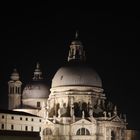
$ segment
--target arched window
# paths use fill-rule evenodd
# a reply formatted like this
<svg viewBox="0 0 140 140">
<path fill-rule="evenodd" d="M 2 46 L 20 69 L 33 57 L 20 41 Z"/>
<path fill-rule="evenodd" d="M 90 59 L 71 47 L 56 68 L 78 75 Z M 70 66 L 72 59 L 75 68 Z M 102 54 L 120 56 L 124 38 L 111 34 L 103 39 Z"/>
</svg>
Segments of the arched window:
<svg viewBox="0 0 140 140">
<path fill-rule="evenodd" d="M 43 130 L 43 135 L 52 135 L 52 132 L 50 128 L 47 128 Z"/>
<path fill-rule="evenodd" d="M 84 128 L 80 128 L 79 130 L 78 128 L 76 135 L 90 135 L 90 133 L 88 129 Z"/>
</svg>

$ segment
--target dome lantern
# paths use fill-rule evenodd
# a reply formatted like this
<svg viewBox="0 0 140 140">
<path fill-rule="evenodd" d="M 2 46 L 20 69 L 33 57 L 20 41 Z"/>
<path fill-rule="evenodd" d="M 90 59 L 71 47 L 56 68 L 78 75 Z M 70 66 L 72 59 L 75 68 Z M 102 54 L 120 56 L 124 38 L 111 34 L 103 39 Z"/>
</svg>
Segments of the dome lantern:
<svg viewBox="0 0 140 140">
<path fill-rule="evenodd" d="M 70 48 L 68 56 L 68 61 L 74 60 L 79 61 L 85 61 L 85 52 L 83 48 L 82 42 L 78 40 L 78 36 L 79 36 L 77 31 L 76 30 L 75 39 L 75 40 L 71 42 Z"/>
<path fill-rule="evenodd" d="M 37 61 L 35 72 L 34 70 L 34 75 L 33 80 L 42 80 L 43 79 L 41 70 L 40 69 L 40 65 Z"/>
<path fill-rule="evenodd" d="M 22 98 L 24 99 L 35 98 L 48 98 L 49 94 L 49 89 L 46 83 L 43 79 L 41 70 L 40 69 L 40 65 L 37 61 L 35 72 L 34 70 L 34 76 L 31 82 L 26 85 L 23 90 L 23 94 Z"/>
</svg>

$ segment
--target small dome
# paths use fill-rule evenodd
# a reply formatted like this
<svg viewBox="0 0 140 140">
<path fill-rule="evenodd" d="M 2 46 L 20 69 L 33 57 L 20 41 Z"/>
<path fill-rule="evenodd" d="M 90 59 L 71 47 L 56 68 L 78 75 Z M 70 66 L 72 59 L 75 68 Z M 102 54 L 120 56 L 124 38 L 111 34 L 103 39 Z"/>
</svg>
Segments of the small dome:
<svg viewBox="0 0 140 140">
<path fill-rule="evenodd" d="M 72 65 L 69 63 L 68 65 L 60 68 L 56 73 L 53 78 L 52 83 L 52 89 L 53 87 L 68 86 L 87 86 L 102 87 L 102 82 L 99 76 L 96 72 L 97 71 L 95 71 L 86 65 L 82 64 L 76 64 Z"/>
<path fill-rule="evenodd" d="M 27 84 L 23 90 L 22 98 L 24 99 L 39 98 L 48 98 L 49 94 L 49 89 L 46 85 L 46 84 L 40 81 L 33 81 L 29 84 Z"/>
<path fill-rule="evenodd" d="M 23 92 L 22 98 L 25 99 L 40 98 L 48 98 L 49 94 L 49 89 L 46 84 L 47 83 L 44 83 L 41 70 L 40 69 L 40 64 L 38 63 L 37 62 L 36 67 L 34 73 L 34 75 L 31 83 L 27 84 L 24 89 Z"/>
<path fill-rule="evenodd" d="M 19 80 L 19 74 L 16 69 L 14 69 L 12 74 L 11 75 L 10 79 L 11 77 L 11 81 L 12 80 L 16 81 Z"/>
</svg>

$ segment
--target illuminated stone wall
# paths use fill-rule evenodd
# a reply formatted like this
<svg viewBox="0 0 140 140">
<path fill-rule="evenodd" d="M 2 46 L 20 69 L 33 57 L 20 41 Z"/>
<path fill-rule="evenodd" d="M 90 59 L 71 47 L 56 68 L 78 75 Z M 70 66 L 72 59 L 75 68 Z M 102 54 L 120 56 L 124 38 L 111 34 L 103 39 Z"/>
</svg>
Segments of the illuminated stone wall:
<svg viewBox="0 0 140 140">
<path fill-rule="evenodd" d="M 12 130 L 17 131 L 32 131 L 36 132 L 34 131 L 39 132 L 40 130 L 40 128 L 42 124 L 42 122 L 41 118 L 33 116 L 29 116 L 23 115 L 12 114 L 0 113 L 0 130 L 10 130 L 14 131 Z"/>
<path fill-rule="evenodd" d="M 126 139 L 124 140 L 140 140 L 140 132 L 136 130 L 126 130 L 125 137 Z"/>
</svg>

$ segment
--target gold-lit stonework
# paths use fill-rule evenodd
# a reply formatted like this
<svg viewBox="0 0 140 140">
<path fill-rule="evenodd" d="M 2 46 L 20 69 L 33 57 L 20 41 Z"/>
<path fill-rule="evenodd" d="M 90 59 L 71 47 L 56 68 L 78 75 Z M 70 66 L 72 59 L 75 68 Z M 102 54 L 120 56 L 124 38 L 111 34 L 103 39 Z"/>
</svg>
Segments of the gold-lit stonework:
<svg viewBox="0 0 140 140">
<path fill-rule="evenodd" d="M 50 90 L 47 85 L 44 83 L 41 70 L 39 63 L 37 63 L 32 81 L 29 83 L 21 90 L 22 81 L 21 83 L 20 78 L 18 73 L 15 69 L 11 76 L 11 80 L 8 82 L 9 90 L 9 110 L 6 111 L 2 110 L 0 112 L 0 130 L 38 132 L 41 140 L 137 140 L 139 134 L 135 131 L 131 130 L 127 130 L 127 124 L 126 115 L 122 113 L 118 113 L 117 106 L 112 103 L 113 102 L 108 101 L 103 88 L 102 81 L 98 73 L 86 64 L 86 57 L 84 49 L 82 43 L 78 38 L 77 32 L 75 39 L 71 42 L 68 56 L 68 60 L 67 64 L 58 69 L 52 80 L 51 86 Z"/>
</svg>

